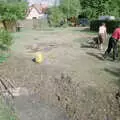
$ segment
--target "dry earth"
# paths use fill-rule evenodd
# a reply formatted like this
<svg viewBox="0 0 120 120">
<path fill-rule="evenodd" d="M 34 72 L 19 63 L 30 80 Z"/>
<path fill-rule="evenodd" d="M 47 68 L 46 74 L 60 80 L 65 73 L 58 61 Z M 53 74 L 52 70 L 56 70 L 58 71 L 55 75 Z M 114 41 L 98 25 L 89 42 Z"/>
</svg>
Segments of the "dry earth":
<svg viewBox="0 0 120 120">
<path fill-rule="evenodd" d="M 83 31 L 86 28 L 68 28 L 60 29 L 56 28 L 58 29 L 53 29 L 41 31 L 27 30 L 23 30 L 22 32 L 14 34 L 15 43 L 12 47 L 11 57 L 8 60 L 8 61 L 0 65 L 0 73 L 5 76 L 14 81 L 17 87 L 21 87 L 27 89 L 29 95 L 16 97 L 15 102 L 16 108 L 21 120 L 40 120 L 40 118 L 43 120 L 67 120 L 68 118 L 72 120 L 120 120 L 120 111 L 119 102 L 115 96 L 120 86 L 120 73 L 119 62 L 112 62 L 111 59 L 104 61 L 102 57 L 103 52 L 96 49 L 90 47 L 87 41 L 92 39 L 96 35 L 91 33 Z M 44 56 L 44 60 L 41 64 L 37 64 L 32 61 L 32 59 L 37 51 L 41 51 Z M 106 46 L 103 47 L 106 48 Z"/>
</svg>

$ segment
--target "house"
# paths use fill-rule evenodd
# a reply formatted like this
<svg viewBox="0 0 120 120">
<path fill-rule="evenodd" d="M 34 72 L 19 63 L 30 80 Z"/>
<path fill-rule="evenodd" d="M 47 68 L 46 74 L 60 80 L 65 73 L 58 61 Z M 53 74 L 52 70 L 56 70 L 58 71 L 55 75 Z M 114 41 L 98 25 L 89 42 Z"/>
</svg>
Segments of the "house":
<svg viewBox="0 0 120 120">
<path fill-rule="evenodd" d="M 29 8 L 27 12 L 26 19 L 31 19 L 36 18 L 34 19 L 39 19 L 44 16 L 45 12 L 47 9 L 48 8 L 47 5 L 41 4 L 34 4 L 30 6 L 29 7 Z"/>
</svg>

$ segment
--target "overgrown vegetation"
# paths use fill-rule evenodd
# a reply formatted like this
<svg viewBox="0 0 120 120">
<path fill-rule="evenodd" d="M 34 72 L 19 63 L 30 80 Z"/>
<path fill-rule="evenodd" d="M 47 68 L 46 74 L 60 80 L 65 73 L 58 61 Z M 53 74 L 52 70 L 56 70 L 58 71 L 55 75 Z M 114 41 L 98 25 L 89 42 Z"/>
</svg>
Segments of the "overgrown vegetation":
<svg viewBox="0 0 120 120">
<path fill-rule="evenodd" d="M 51 22 L 55 23 L 56 25 L 56 21 L 58 24 L 62 18 L 63 19 L 69 18 L 73 16 L 78 17 L 78 15 L 79 15 L 89 18 L 91 21 L 91 19 L 95 19 L 102 15 L 106 15 L 115 16 L 117 18 L 119 18 L 120 16 L 120 6 L 119 8 L 120 1 L 118 0 L 91 0 L 93 1 L 89 0 L 72 0 L 74 1 L 70 0 L 61 0 L 60 3 L 60 5 L 56 7 L 48 9 L 51 11 L 50 14 L 50 18 Z"/>
<path fill-rule="evenodd" d="M 24 19 L 24 18 L 26 14 L 26 10 L 27 6 L 26 2 L 21 2 L 23 1 L 17 2 L 19 1 L 14 2 L 16 1 L 10 1 L 12 2 L 8 1 L 10 2 L 5 1 L 1 1 L 0 4 L 0 20 L 1 20 L 3 24 L 5 29 L 8 30 L 13 31 L 14 28 L 16 24 L 16 21 L 20 19 Z"/>
<path fill-rule="evenodd" d="M 10 49 L 11 44 L 12 46 L 13 40 L 13 39 L 10 33 L 4 29 L 0 29 L 0 63 L 4 62 L 6 59 L 7 61 L 7 59 L 9 55 Z"/>
<path fill-rule="evenodd" d="M 0 32 L 0 46 L 4 46 L 8 48 L 12 45 L 13 41 L 11 34 L 7 31 L 3 29 L 1 29 Z"/>
<path fill-rule="evenodd" d="M 66 24 L 65 20 L 66 22 L 66 19 L 74 16 L 76 17 L 77 16 L 81 13 L 81 7 L 80 0 L 73 0 L 75 1 L 69 0 L 61 0 L 60 5 L 55 7 L 50 8 L 48 11 L 49 19 L 51 23 L 51 25 L 56 25 L 54 26 L 58 25 L 57 26 L 61 24 L 62 21 L 63 23 L 63 20 Z"/>
<path fill-rule="evenodd" d="M 64 13 L 65 17 L 67 18 L 68 17 L 69 18 L 73 16 L 75 16 L 75 17 L 79 15 L 79 13 L 80 15 L 82 11 L 81 7 L 80 0 L 61 0 L 60 7 L 61 12 Z"/>
<path fill-rule="evenodd" d="M 118 17 L 120 16 L 120 6 L 119 8 L 120 1 L 118 0 L 113 0 L 115 1 L 111 0 L 91 0 L 93 1 L 89 0 L 85 1 L 87 0 L 81 0 L 82 10 L 83 8 L 83 13 L 87 15 L 88 17 L 94 19 L 99 17 L 97 16 L 104 15 L 112 15 Z"/>
<path fill-rule="evenodd" d="M 2 100 L 1 99 L 0 97 L 0 120 L 18 120 L 17 115 L 16 117 L 15 113 L 14 113 L 9 109 L 11 108 L 6 107 L 6 106 Z"/>
<path fill-rule="evenodd" d="M 49 20 L 50 23 L 48 23 L 52 26 L 59 26 L 62 19 L 64 18 L 64 14 L 60 11 L 59 7 L 51 7 L 53 8 L 49 9 L 48 13 L 49 11 L 49 18 L 50 22 Z"/>
</svg>

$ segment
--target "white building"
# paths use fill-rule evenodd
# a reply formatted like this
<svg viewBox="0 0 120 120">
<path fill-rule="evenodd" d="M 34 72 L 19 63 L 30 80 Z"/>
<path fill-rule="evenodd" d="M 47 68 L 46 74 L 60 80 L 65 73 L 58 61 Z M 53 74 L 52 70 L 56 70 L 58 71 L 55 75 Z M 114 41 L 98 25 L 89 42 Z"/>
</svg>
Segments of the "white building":
<svg viewBox="0 0 120 120">
<path fill-rule="evenodd" d="M 27 12 L 26 20 L 27 19 L 33 19 L 34 18 L 39 19 L 44 16 L 44 13 L 47 8 L 47 6 L 39 4 L 34 4 L 30 6 Z"/>
</svg>

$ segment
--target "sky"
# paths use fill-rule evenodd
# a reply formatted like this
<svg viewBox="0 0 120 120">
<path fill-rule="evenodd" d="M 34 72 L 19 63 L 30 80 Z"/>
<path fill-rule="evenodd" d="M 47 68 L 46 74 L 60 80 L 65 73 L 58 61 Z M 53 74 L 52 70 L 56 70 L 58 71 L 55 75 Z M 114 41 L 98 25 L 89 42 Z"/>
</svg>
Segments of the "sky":
<svg viewBox="0 0 120 120">
<path fill-rule="evenodd" d="M 59 0 L 27 0 L 29 3 L 29 5 L 37 3 L 42 3 L 46 4 L 50 6 L 52 5 L 59 4 Z"/>
</svg>

